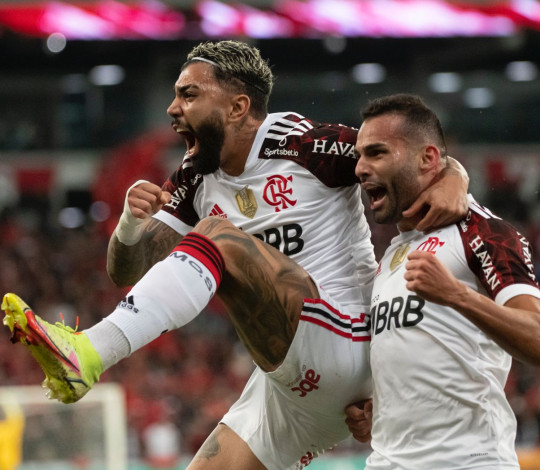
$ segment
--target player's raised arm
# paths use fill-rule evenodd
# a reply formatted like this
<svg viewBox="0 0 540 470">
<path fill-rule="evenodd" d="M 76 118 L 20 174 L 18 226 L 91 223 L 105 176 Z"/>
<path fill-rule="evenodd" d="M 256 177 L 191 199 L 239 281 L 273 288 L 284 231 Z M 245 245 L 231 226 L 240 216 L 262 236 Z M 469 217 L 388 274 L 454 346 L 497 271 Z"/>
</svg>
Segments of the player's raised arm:
<svg viewBox="0 0 540 470">
<path fill-rule="evenodd" d="M 516 359 L 536 365 L 540 365 L 540 343 L 537 339 L 540 335 L 540 298 L 530 295 L 519 295 L 510 299 L 503 305 L 499 305 L 490 298 L 472 289 L 459 280 L 431 253 L 420 251 L 409 253 L 405 277 L 408 289 L 416 293 L 426 300 L 451 307 L 458 311 L 483 331 Z"/>
<path fill-rule="evenodd" d="M 156 213 L 170 200 L 170 194 L 162 190 L 158 185 L 145 181 L 139 181 L 128 189 L 123 212 L 116 228 L 109 242 L 107 257 L 107 272 L 114 283 L 120 287 L 130 286 L 136 283 L 146 272 L 151 267 L 166 256 L 183 237 L 167 225 L 151 217 Z"/>
</svg>

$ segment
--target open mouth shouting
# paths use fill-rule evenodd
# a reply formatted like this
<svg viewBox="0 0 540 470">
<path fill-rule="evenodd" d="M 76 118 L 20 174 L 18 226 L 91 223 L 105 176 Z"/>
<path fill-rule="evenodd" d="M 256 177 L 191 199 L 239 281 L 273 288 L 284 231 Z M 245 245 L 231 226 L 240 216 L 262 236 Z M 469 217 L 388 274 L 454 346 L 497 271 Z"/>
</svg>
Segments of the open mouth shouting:
<svg viewBox="0 0 540 470">
<path fill-rule="evenodd" d="M 364 189 L 369 197 L 370 205 L 370 209 L 375 211 L 381 208 L 385 201 L 388 193 L 387 189 L 384 185 L 371 182 L 365 182 L 361 184 L 362 188 Z"/>
<path fill-rule="evenodd" d="M 187 149 L 186 155 L 190 160 L 196 172 L 204 175 L 215 172 L 219 168 L 220 162 L 220 155 L 224 144 L 225 132 L 223 124 L 220 120 L 218 115 L 211 115 L 198 123 L 196 131 L 192 125 L 186 124 L 182 124 L 177 120 L 173 121 L 172 126 L 175 131 L 183 138 Z"/>
<path fill-rule="evenodd" d="M 186 154 L 190 157 L 193 157 L 198 151 L 198 141 L 193 131 L 188 129 L 183 128 L 177 123 L 173 121 L 172 126 L 176 133 L 180 135 L 183 139 L 187 148 Z"/>
</svg>

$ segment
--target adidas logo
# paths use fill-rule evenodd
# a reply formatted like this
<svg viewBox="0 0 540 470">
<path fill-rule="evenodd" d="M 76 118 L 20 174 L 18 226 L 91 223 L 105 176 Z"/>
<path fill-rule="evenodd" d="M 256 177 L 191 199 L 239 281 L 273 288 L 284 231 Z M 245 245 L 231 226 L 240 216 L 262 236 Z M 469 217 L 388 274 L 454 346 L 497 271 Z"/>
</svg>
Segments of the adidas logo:
<svg viewBox="0 0 540 470">
<path fill-rule="evenodd" d="M 227 219 L 227 214 L 225 214 L 222 210 L 218 205 L 219 204 L 215 204 L 209 214 L 209 216 L 217 216 L 222 218 Z"/>
<path fill-rule="evenodd" d="M 119 302 L 118 307 L 118 308 L 122 308 L 133 311 L 134 313 L 138 313 L 139 309 L 135 307 L 134 302 L 134 297 L 135 296 L 131 295 L 125 298 L 121 301 Z"/>
</svg>

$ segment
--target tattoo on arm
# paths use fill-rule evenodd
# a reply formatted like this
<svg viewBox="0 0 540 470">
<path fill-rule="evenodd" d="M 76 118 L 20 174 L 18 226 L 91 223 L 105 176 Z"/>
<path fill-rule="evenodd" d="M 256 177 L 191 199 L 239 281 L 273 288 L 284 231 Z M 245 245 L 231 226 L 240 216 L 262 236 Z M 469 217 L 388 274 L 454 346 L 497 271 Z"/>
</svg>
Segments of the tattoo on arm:
<svg viewBox="0 0 540 470">
<path fill-rule="evenodd" d="M 221 450 L 221 446 L 218 439 L 218 432 L 212 432 L 197 453 L 195 457 L 197 459 L 204 459 L 208 460 L 215 457 L 219 454 Z"/>
<path fill-rule="evenodd" d="M 183 237 L 161 221 L 154 219 L 149 222 L 141 239 L 138 243 L 132 246 L 127 246 L 120 243 L 114 234 L 111 238 L 108 249 L 107 258 L 107 270 L 114 283 L 120 286 L 129 286 L 135 284 L 156 262 L 163 260 Z"/>
<path fill-rule="evenodd" d="M 295 262 L 271 246 L 233 227 L 225 230 L 217 223 L 217 232 L 213 232 L 213 225 L 208 225 L 205 235 L 227 247 L 226 272 L 218 293 L 225 305 L 238 334 L 254 360 L 264 371 L 271 371 L 282 362 L 289 348 L 295 333 L 304 298 L 312 298 L 319 295 L 308 274 Z"/>
</svg>

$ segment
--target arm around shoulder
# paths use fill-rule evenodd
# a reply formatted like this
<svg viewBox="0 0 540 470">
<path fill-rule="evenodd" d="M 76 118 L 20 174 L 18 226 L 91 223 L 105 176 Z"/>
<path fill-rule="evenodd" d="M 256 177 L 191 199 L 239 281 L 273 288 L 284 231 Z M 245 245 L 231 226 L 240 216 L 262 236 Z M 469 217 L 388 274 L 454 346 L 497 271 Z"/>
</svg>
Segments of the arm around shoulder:
<svg viewBox="0 0 540 470">
<path fill-rule="evenodd" d="M 464 167 L 456 160 L 451 157 L 447 157 L 447 165 L 441 172 L 439 180 L 424 190 L 410 207 L 403 212 L 403 216 L 407 218 L 412 217 L 425 210 L 425 214 L 416 227 L 417 231 L 429 232 L 437 228 L 445 226 L 457 222 L 467 215 L 468 207 L 468 193 L 469 177 Z"/>
<path fill-rule="evenodd" d="M 469 181 L 470 181 L 469 176 L 466 170 L 460 162 L 452 157 L 447 156 L 447 164 L 446 171 L 452 171 L 458 174 L 462 181 L 463 187 L 466 193 L 468 191 Z"/>
</svg>

